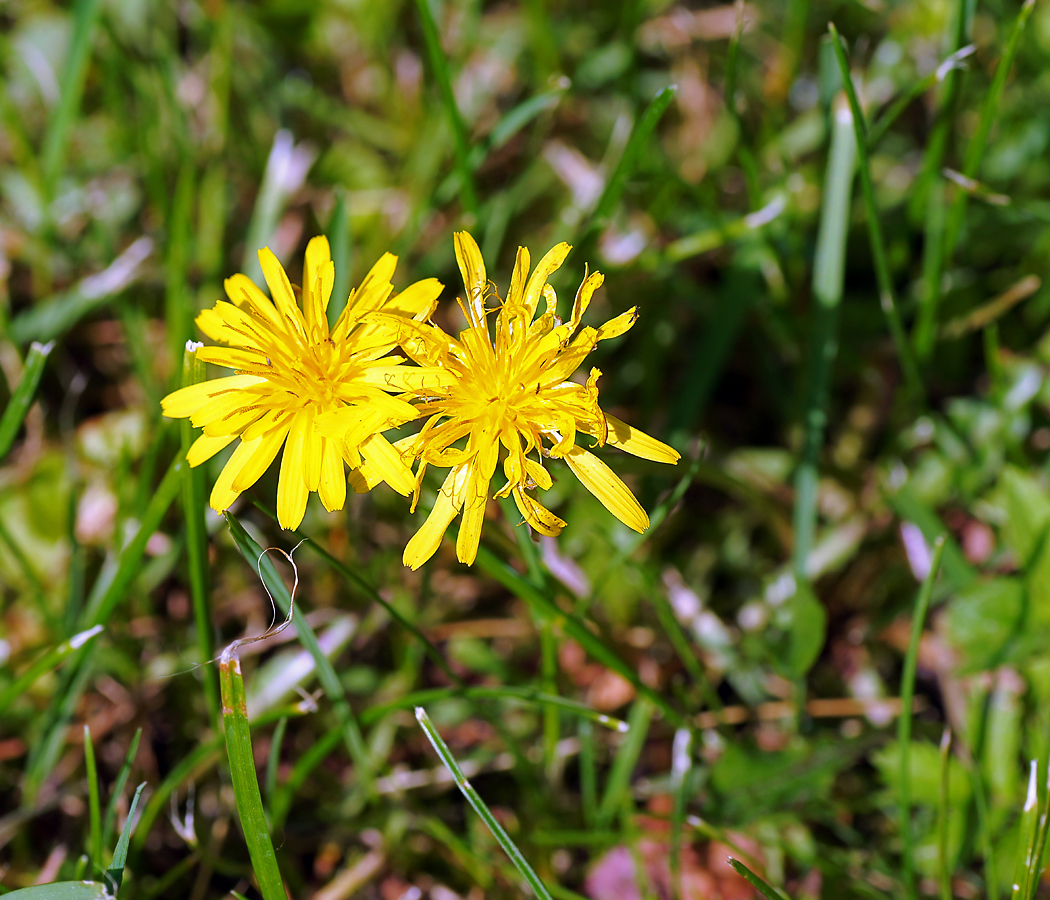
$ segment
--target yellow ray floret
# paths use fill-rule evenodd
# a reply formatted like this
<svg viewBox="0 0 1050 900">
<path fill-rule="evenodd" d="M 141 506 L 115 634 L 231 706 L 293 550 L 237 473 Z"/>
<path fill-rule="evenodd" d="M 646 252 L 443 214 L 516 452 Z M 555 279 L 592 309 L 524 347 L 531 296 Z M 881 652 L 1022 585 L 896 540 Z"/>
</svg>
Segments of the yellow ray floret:
<svg viewBox="0 0 1050 900">
<path fill-rule="evenodd" d="M 680 456 L 673 448 L 604 413 L 598 405 L 598 369 L 592 369 L 585 385 L 569 380 L 598 342 L 625 333 L 636 320 L 635 308 L 597 328 L 580 327 L 591 298 L 604 279 L 598 272 L 586 277 L 576 296 L 570 321 L 563 323 L 556 316 L 556 297 L 547 280 L 562 264 L 571 248 L 563 242 L 548 252 L 530 275 L 529 251 L 519 247 L 508 296 L 495 310 L 486 305 L 493 293 L 480 251 L 469 233 L 455 235 L 456 256 L 465 284 L 465 297 L 459 301 L 469 326 L 455 339 L 434 325 L 417 321 L 396 323 L 387 316 L 376 317 L 399 331 L 402 350 L 420 365 L 418 383 L 403 382 L 414 391 L 418 412 L 428 417 L 420 432 L 393 445 L 405 458 L 418 461 L 417 491 L 427 464 L 451 468 L 431 514 L 405 548 L 404 564 L 416 569 L 435 552 L 447 527 L 462 512 L 457 548 L 458 559 L 470 565 L 476 557 L 492 477 L 501 458 L 506 482 L 493 496 L 512 496 L 524 519 L 540 534 L 556 536 L 566 524 L 527 492 L 535 488 L 548 489 L 552 483 L 543 458 L 562 458 L 584 485 L 619 519 L 638 532 L 647 529 L 650 520 L 621 478 L 580 444 L 581 433 L 643 458 L 674 464 Z M 366 489 L 383 476 L 370 461 L 350 477 L 355 489 Z M 488 318 L 495 311 L 494 333 L 490 333 Z M 545 301 L 544 313 L 537 315 L 541 298 Z"/>
<path fill-rule="evenodd" d="M 276 510 L 282 527 L 293 530 L 301 523 L 309 494 L 316 491 L 327 510 L 342 509 L 346 494 L 344 460 L 352 469 L 368 461 L 373 485 L 382 479 L 406 496 L 415 487 L 413 474 L 381 432 L 417 417 L 415 407 L 392 394 L 440 383 L 444 372 L 404 366 L 404 357 L 386 355 L 396 346 L 399 324 L 428 320 L 443 286 L 434 279 L 418 282 L 396 295 L 390 282 L 397 258 L 386 253 L 370 271 L 330 330 L 327 313 L 335 279 L 327 238 L 315 236 L 306 248 L 301 309 L 285 270 L 268 248 L 258 254 L 270 298 L 244 275 L 235 275 L 224 283 L 229 300 L 199 314 L 197 324 L 206 335 L 225 346 L 199 348 L 198 359 L 235 370 L 236 374 L 178 390 L 161 400 L 165 416 L 188 419 L 204 432 L 188 450 L 189 465 L 198 466 L 240 437 L 240 441 L 217 480 L 209 499 L 213 508 L 222 512 L 263 474 L 282 449 Z M 343 427 L 335 437 L 323 425 L 334 417 Z M 371 320 L 377 312 L 386 315 L 382 324 Z"/>
</svg>

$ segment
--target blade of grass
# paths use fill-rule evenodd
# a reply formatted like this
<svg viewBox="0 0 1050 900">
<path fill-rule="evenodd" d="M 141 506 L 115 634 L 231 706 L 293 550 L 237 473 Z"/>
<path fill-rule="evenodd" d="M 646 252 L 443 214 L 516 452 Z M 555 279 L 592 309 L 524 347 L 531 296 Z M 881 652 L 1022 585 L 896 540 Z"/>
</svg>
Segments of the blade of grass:
<svg viewBox="0 0 1050 900">
<path fill-rule="evenodd" d="M 296 539 L 307 542 L 304 546 L 314 551 L 342 575 L 347 582 L 382 607 L 395 621 L 418 641 L 428 656 L 452 682 L 460 685 L 464 683 L 462 677 L 451 668 L 438 649 L 415 624 L 392 605 L 367 581 L 331 554 L 319 543 L 299 530 L 291 533 Z M 253 505 L 275 522 L 279 521 L 274 510 L 255 500 Z"/>
<path fill-rule="evenodd" d="M 366 785 L 371 782 L 372 768 L 359 726 L 351 710 L 342 684 L 332 664 L 322 651 L 315 633 L 298 605 L 293 606 L 292 597 L 268 554 L 264 555 L 262 550 L 233 515 L 227 511 L 225 515 L 233 541 L 246 561 L 258 570 L 269 593 L 284 614 L 291 614 L 298 640 L 310 653 L 314 660 L 318 678 L 342 727 L 342 734 L 349 754 L 358 770 L 358 778 Z"/>
<path fill-rule="evenodd" d="M 139 744 L 142 734 L 142 730 L 140 726 L 136 731 L 116 780 L 103 818 L 102 831 L 102 846 L 107 847 L 115 825 L 117 802 L 122 795 L 136 757 Z"/>
<path fill-rule="evenodd" d="M 906 384 L 913 401 L 921 404 L 925 396 L 925 391 L 911 347 L 907 339 L 894 296 L 893 284 L 885 249 L 885 244 L 879 219 L 871 173 L 866 122 L 852 80 L 842 40 L 834 24 L 829 22 L 829 28 L 844 87 L 850 106 L 855 132 L 860 179 L 868 223 L 872 257 L 875 268 L 881 306 L 886 317 Z"/>
<path fill-rule="evenodd" d="M 33 341 L 26 358 L 21 378 L 0 418 L 0 461 L 6 456 L 14 442 L 16 436 L 33 402 L 43 371 L 44 365 L 54 346 L 53 342 L 43 345 Z"/>
<path fill-rule="evenodd" d="M 308 777 L 335 749 L 342 737 L 340 727 L 336 726 L 317 740 L 298 758 L 284 783 L 277 787 L 273 793 L 270 805 L 272 829 L 276 831 L 282 828 L 294 799 Z"/>
<path fill-rule="evenodd" d="M 574 640 L 594 659 L 623 677 L 633 685 L 640 695 L 647 697 L 674 726 L 685 724 L 683 717 L 662 694 L 642 682 L 636 670 L 629 665 L 586 626 L 583 621 L 572 614 L 564 611 L 551 599 L 483 545 L 479 548 L 476 560 L 478 567 L 532 607 L 543 617 L 549 620 L 566 635 Z"/>
<path fill-rule="evenodd" d="M 1030 763 L 1030 772 L 1026 800 L 1023 807 L 1018 836 L 1018 850 L 1013 879 L 1012 900 L 1021 900 L 1028 896 L 1030 871 L 1035 849 L 1039 826 L 1040 805 L 1038 801 L 1037 761 L 1033 759 Z"/>
<path fill-rule="evenodd" d="M 195 174 L 193 161 L 187 155 L 180 167 L 167 219 L 167 232 L 165 268 L 165 308 L 166 334 L 172 359 L 177 361 L 180 352 L 193 333 L 193 321 L 196 311 L 188 288 L 186 274 L 192 257 L 191 244 L 191 220 L 195 191 Z"/>
<path fill-rule="evenodd" d="M 326 312 L 330 327 L 333 327 L 346 306 L 350 289 L 352 272 L 352 243 L 350 209 L 346 191 L 340 187 L 336 192 L 336 203 L 329 223 L 328 234 L 332 259 L 334 267 L 334 279 L 330 301 Z"/>
<path fill-rule="evenodd" d="M 749 882 L 761 895 L 769 900 L 785 900 L 785 895 L 781 892 L 769 884 L 740 861 L 732 857 L 728 857 L 728 861 L 735 871 Z"/>
<path fill-rule="evenodd" d="M 214 658 L 213 630 L 209 586 L 208 538 L 205 517 L 206 502 L 205 495 L 204 468 L 185 465 L 181 474 L 181 489 L 182 507 L 185 524 L 187 559 L 187 575 L 190 587 L 199 662 L 199 674 L 203 684 L 205 702 L 213 728 L 217 731 L 221 715 L 216 675 L 208 662 Z M 189 341 L 185 346 L 183 358 L 182 387 L 199 383 L 205 379 L 205 365 L 196 357 L 196 349 L 202 345 Z M 187 418 L 180 421 L 180 437 L 183 456 L 187 454 L 194 439 L 193 428 Z"/>
<path fill-rule="evenodd" d="M 127 861 L 136 808 L 141 794 L 146 785 L 145 782 L 139 784 L 132 799 L 129 810 L 122 832 L 115 849 L 112 860 L 105 874 L 105 882 L 113 895 L 117 894 L 122 883 L 123 876 Z"/>
<path fill-rule="evenodd" d="M 647 738 L 654 707 L 644 698 L 640 698 L 632 705 L 628 718 L 627 736 L 616 752 L 613 763 L 597 813 L 595 827 L 599 830 L 604 830 L 609 827 L 621 809 L 628 795 L 631 777 Z"/>
<path fill-rule="evenodd" d="M 223 651 L 220 662 L 220 680 L 225 738 L 237 810 L 257 882 L 264 900 L 286 900 L 286 894 L 264 813 L 253 757 L 244 686 L 239 657 L 232 645 Z"/>
<path fill-rule="evenodd" d="M 440 736 L 422 707 L 417 707 L 415 713 L 417 720 L 440 758 L 452 775 L 459 789 L 496 839 L 535 894 L 542 900 L 551 900 L 551 895 L 509 836 L 492 814 L 482 799 L 463 774 L 451 752 Z"/>
<path fill-rule="evenodd" d="M 687 729 L 683 728 L 676 730 L 672 746 L 672 762 L 670 778 L 670 787 L 673 800 L 671 819 L 671 844 L 670 861 L 671 883 L 674 890 L 681 896 L 685 894 L 681 878 L 681 844 L 693 763 L 692 748 L 692 733 Z"/>
<path fill-rule="evenodd" d="M 0 692 L 0 716 L 4 713 L 14 700 L 21 696 L 42 676 L 55 670 L 63 661 L 103 631 L 102 626 L 98 625 L 76 635 L 46 652 L 13 682 Z"/>
<path fill-rule="evenodd" d="M 112 900 L 112 896 L 105 885 L 97 882 L 81 881 L 73 881 L 31 886 L 3 894 L 6 900 Z"/>
<path fill-rule="evenodd" d="M 951 875 L 948 856 L 948 833 L 949 787 L 951 752 L 951 729 L 946 727 L 943 733 L 940 748 L 940 758 L 941 768 L 940 772 L 939 801 L 937 817 L 938 877 L 941 900 L 952 900 Z"/>
<path fill-rule="evenodd" d="M 932 352 L 937 330 L 937 308 L 939 304 L 944 257 L 944 231 L 946 214 L 943 181 L 941 174 L 945 152 L 950 138 L 960 91 L 961 77 L 959 69 L 953 68 L 945 75 L 942 99 L 927 147 L 921 177 L 912 198 L 913 212 L 925 207 L 925 234 L 924 238 L 922 290 L 917 318 L 913 327 L 912 338 L 918 358 L 925 361 Z M 955 6 L 955 18 L 950 51 L 956 54 L 966 43 L 973 3 L 966 0 L 958 0 Z"/>
<path fill-rule="evenodd" d="M 88 792 L 89 822 L 89 830 L 88 851 L 92 867 L 101 870 L 102 862 L 102 839 L 101 816 L 100 789 L 93 743 L 89 725 L 85 724 L 83 730 L 85 764 Z"/>
<path fill-rule="evenodd" d="M 833 104 L 831 140 L 814 262 L 813 283 L 814 298 L 808 369 L 808 394 L 805 406 L 803 450 L 795 476 L 794 534 L 794 567 L 797 578 L 805 580 L 806 565 L 814 540 L 817 512 L 818 460 L 824 439 L 832 363 L 837 352 L 839 306 L 842 298 L 846 241 L 848 231 L 851 190 L 856 156 L 856 139 L 849 104 L 841 95 Z"/>
<path fill-rule="evenodd" d="M 1038 831 L 1033 852 L 1029 855 L 1028 882 L 1028 892 L 1025 900 L 1035 900 L 1042 877 L 1048 832 L 1050 832 L 1050 761 L 1048 761 L 1048 775 L 1045 787 L 1045 792 L 1041 806 Z"/>
<path fill-rule="evenodd" d="M 583 719 L 579 722 L 578 731 L 578 738 L 580 745 L 579 765 L 580 769 L 581 803 L 584 821 L 592 831 L 597 817 L 598 804 L 596 751 L 593 725 L 590 720 Z"/>
<path fill-rule="evenodd" d="M 961 175 L 971 180 L 976 177 L 985 152 L 992 127 L 999 110 L 1004 87 L 1016 57 L 1024 30 L 1035 6 L 1035 0 L 1025 0 L 1012 28 L 983 104 L 976 129 L 968 144 Z M 947 261 L 951 260 L 956 246 L 969 196 L 967 191 L 957 189 L 948 213 L 943 255 Z"/>
<path fill-rule="evenodd" d="M 650 103 L 632 130 L 622 153 L 606 184 L 595 208 L 582 227 L 578 229 L 577 245 L 582 245 L 593 234 L 606 226 L 624 191 L 628 180 L 635 171 L 642 153 L 660 120 L 677 93 L 677 86 L 670 85 L 659 92 Z"/>
<path fill-rule="evenodd" d="M 920 641 L 932 596 L 934 583 L 940 568 L 946 542 L 943 536 L 935 541 L 931 565 L 918 594 L 913 615 L 910 639 L 901 677 L 901 713 L 898 720 L 897 737 L 900 755 L 900 805 L 899 828 L 903 844 L 903 862 L 902 877 L 906 896 L 911 898 L 917 897 L 914 875 L 914 848 L 911 825 L 911 791 L 910 750 L 912 727 L 914 690 Z"/>
<path fill-rule="evenodd" d="M 478 211 L 478 203 L 470 161 L 469 139 L 466 126 L 455 99 L 448 61 L 442 49 L 438 29 L 429 0 L 415 0 L 433 76 L 436 80 L 452 133 L 455 165 L 459 176 L 461 197 L 464 209 L 476 221 Z"/>
<path fill-rule="evenodd" d="M 288 717 L 284 716 L 278 721 L 272 736 L 267 761 L 266 774 L 264 784 L 264 793 L 271 805 L 270 810 L 271 821 L 274 821 L 272 804 L 274 796 L 278 788 L 278 774 L 281 752 L 288 722 Z"/>
<path fill-rule="evenodd" d="M 73 33 L 59 88 L 58 101 L 51 114 L 43 142 L 41 154 L 45 193 L 50 198 L 63 166 L 69 134 L 80 108 L 92 46 L 93 37 L 101 5 L 100 0 L 77 0 L 74 10 Z"/>
</svg>

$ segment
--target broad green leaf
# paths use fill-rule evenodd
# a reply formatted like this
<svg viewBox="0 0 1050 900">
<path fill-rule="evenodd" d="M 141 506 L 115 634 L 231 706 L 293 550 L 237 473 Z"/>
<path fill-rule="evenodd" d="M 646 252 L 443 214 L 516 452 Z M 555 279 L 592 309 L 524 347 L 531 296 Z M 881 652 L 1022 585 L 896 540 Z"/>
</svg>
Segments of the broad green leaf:
<svg viewBox="0 0 1050 900">
<path fill-rule="evenodd" d="M 1000 577 L 964 589 L 949 602 L 947 613 L 947 630 L 949 641 L 961 652 L 963 668 L 968 672 L 994 667 L 1003 659 L 1012 640 L 1019 630 L 1024 609 L 1024 586 L 1018 578 Z"/>
</svg>

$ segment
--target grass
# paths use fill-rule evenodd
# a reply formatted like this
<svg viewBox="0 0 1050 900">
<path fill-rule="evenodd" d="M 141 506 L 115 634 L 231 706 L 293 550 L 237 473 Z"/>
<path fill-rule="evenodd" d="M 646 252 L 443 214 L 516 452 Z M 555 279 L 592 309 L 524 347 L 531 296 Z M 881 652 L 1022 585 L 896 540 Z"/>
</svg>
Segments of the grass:
<svg viewBox="0 0 1050 900">
<path fill-rule="evenodd" d="M 183 3 L 142 11 L 132 4 L 37 2 L 0 9 L 0 894 L 26 900 L 45 898 L 463 898 L 528 896 L 597 899 L 1043 896 L 1050 755 L 1050 377 L 1047 10 L 1030 0 L 844 4 L 510 3 Z M 328 514 L 314 499 L 294 534 L 275 523 L 276 465 L 222 518 L 207 506 L 224 454 L 196 469 L 184 461 L 198 430 L 160 416 L 160 396 L 216 375 L 184 352 L 198 313 L 223 298 L 223 279 L 241 270 L 258 279 L 257 248 L 269 244 L 297 282 L 306 241 L 325 232 L 336 264 L 330 319 L 382 252 L 398 253 L 397 287 L 432 276 L 446 285 L 434 320 L 458 331 L 453 233 L 466 228 L 479 240 L 494 284 L 507 286 L 519 244 L 536 260 L 560 239 L 575 246 L 554 284 L 563 316 L 586 267 L 606 275 L 583 324 L 597 326 L 637 305 L 635 328 L 594 351 L 603 409 L 677 447 L 677 469 L 600 449 L 651 516 L 644 536 L 625 529 L 554 459 L 548 502 L 569 524 L 557 540 L 534 540 L 512 502 L 492 503 L 475 566 L 455 562 L 456 522 L 435 557 L 415 573 L 400 558 L 440 484 L 428 473 L 417 513 L 383 485 Z"/>
</svg>

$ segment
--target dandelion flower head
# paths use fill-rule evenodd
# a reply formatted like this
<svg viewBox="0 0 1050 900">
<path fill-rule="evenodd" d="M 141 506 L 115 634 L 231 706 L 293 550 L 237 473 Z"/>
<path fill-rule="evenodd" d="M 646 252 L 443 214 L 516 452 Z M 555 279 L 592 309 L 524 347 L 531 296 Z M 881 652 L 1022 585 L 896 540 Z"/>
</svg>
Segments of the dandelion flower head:
<svg viewBox="0 0 1050 900">
<path fill-rule="evenodd" d="M 469 326 L 455 339 L 431 323 L 414 322 L 402 324 L 401 348 L 432 376 L 416 390 L 418 414 L 428 417 L 420 432 L 395 444 L 406 458 L 418 460 L 416 498 L 427 465 L 451 467 L 428 519 L 408 543 L 403 562 L 415 569 L 434 554 L 448 525 L 463 511 L 457 544 L 458 560 L 472 565 L 477 551 L 492 479 L 501 455 L 506 482 L 493 496 L 512 496 L 523 518 L 540 534 L 554 536 L 567 524 L 528 493 L 534 488 L 549 489 L 553 480 L 544 465 L 545 458 L 563 459 L 583 484 L 619 519 L 640 533 L 648 527 L 648 517 L 624 482 L 581 444 L 581 434 L 651 460 L 675 464 L 680 455 L 670 447 L 602 411 L 598 403 L 598 368 L 592 368 L 584 384 L 569 380 L 598 342 L 624 334 L 636 321 L 635 307 L 597 328 L 579 326 L 593 294 L 604 280 L 598 272 L 586 276 L 575 298 L 570 321 L 562 323 L 556 315 L 556 296 L 547 279 L 561 266 L 571 248 L 565 242 L 548 251 L 531 274 L 529 250 L 519 248 L 507 298 L 501 302 L 488 280 L 484 260 L 474 239 L 466 232 L 455 235 L 456 254 L 467 297 L 458 301 Z M 350 478 L 356 488 L 367 488 L 379 473 L 367 465 Z M 489 315 L 495 313 L 494 335 L 490 333 Z M 496 309 L 487 305 L 490 298 L 498 302 Z M 536 316 L 542 298 L 545 311 Z"/>
<path fill-rule="evenodd" d="M 236 374 L 179 389 L 162 400 L 165 416 L 186 419 L 204 430 L 187 452 L 190 466 L 200 465 L 239 437 L 240 441 L 216 481 L 209 503 L 220 512 L 261 477 L 283 446 L 276 508 L 281 527 L 294 530 L 301 523 L 309 494 L 316 491 L 328 511 L 343 508 L 347 489 L 343 462 L 353 468 L 367 461 L 376 481 L 384 480 L 405 496 L 414 488 L 412 473 L 381 432 L 418 416 L 412 404 L 390 394 L 403 392 L 416 382 L 404 383 L 404 357 L 386 356 L 396 345 L 396 328 L 370 321 L 371 314 L 383 312 L 388 323 L 429 318 L 443 286 L 434 279 L 418 282 L 396 295 L 390 282 L 397 258 L 386 253 L 369 272 L 330 330 L 326 313 L 335 280 L 328 239 L 315 236 L 306 249 L 301 309 L 285 270 L 269 248 L 259 251 L 259 259 L 272 301 L 246 275 L 238 274 L 224 282 L 230 302 L 220 301 L 197 317 L 197 325 L 205 335 L 226 346 L 198 348 L 197 359 L 235 370 Z M 321 434 L 318 418 L 338 416 L 339 435 Z"/>
</svg>

